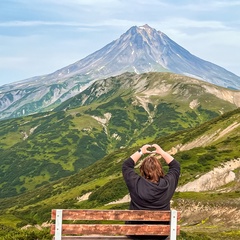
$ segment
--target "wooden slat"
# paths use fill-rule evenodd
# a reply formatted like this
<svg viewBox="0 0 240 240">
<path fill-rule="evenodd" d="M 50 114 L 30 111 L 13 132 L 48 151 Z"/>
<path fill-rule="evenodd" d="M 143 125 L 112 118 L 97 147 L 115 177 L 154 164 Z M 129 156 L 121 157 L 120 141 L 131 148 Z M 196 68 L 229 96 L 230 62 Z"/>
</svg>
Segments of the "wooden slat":
<svg viewBox="0 0 240 240">
<path fill-rule="evenodd" d="M 165 236 L 170 234 L 170 226 L 168 225 L 158 225 L 154 224 L 150 225 L 136 224 L 138 225 L 130 224 L 131 225 L 125 224 L 63 224 L 62 227 L 62 234 L 88 235 L 92 234 L 111 235 L 163 235 Z M 55 226 L 53 224 L 51 227 L 51 234 L 54 234 L 55 230 Z M 179 236 L 180 230 L 180 226 L 178 226 L 177 229 L 177 233 Z"/>
<path fill-rule="evenodd" d="M 98 239 L 105 240 L 107 239 L 112 240 L 130 240 L 129 237 L 125 236 L 108 236 L 94 235 L 90 235 L 88 236 L 62 236 L 62 240 L 97 240 L 95 239 L 100 240 Z M 56 238 L 54 237 L 53 237 L 53 240 Z"/>
<path fill-rule="evenodd" d="M 68 209 L 64 209 L 62 219 L 65 220 L 108 220 L 129 221 L 170 221 L 171 215 L 170 211 L 160 211 L 138 210 L 92 210 L 80 209 L 74 210 Z M 56 209 L 52 210 L 52 220 L 56 219 Z M 178 219 L 180 218 L 180 214 L 178 214 Z"/>
</svg>

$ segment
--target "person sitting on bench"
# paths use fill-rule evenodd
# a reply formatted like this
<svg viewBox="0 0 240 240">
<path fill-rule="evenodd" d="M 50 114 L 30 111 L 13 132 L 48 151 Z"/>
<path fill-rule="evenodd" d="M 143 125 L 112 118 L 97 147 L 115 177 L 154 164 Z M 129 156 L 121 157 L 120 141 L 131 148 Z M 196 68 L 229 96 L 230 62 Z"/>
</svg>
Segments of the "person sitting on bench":
<svg viewBox="0 0 240 240">
<path fill-rule="evenodd" d="M 180 165 L 178 161 L 174 159 L 171 155 L 163 150 L 159 145 L 155 144 L 151 145 L 147 144 L 131 155 L 128 159 L 123 162 L 122 169 L 123 177 L 128 188 L 130 195 L 131 199 L 129 209 L 132 210 L 170 210 L 170 201 L 176 189 L 178 182 L 180 174 Z M 140 171 L 141 175 L 137 174 L 134 169 L 137 162 L 143 154 L 151 154 L 146 157 L 143 161 L 140 167 Z M 160 155 L 165 161 L 169 168 L 167 173 L 165 175 L 163 171 L 162 165 L 156 156 L 155 157 L 156 154 Z M 167 235 L 166 237 L 159 237 L 156 239 L 166 239 Z M 150 151 L 149 148 L 154 148 L 154 151 Z M 147 224 L 151 224 L 151 222 L 146 222 Z M 134 222 L 127 222 L 132 224 Z M 152 153 L 156 153 L 153 156 Z M 138 224 L 135 221 L 134 224 Z M 141 238 L 145 238 L 146 240 L 146 236 Z M 140 240 L 140 237 L 136 238 Z M 151 239 L 148 236 L 147 239 Z"/>
</svg>

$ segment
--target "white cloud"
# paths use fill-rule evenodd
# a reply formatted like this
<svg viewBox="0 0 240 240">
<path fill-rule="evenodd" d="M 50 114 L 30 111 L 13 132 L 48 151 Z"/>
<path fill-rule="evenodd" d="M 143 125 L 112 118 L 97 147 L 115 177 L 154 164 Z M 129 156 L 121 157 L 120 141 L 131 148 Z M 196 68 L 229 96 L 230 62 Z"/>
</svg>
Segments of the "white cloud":
<svg viewBox="0 0 240 240">
<path fill-rule="evenodd" d="M 160 23 L 166 28 L 172 28 L 177 29 L 182 28 L 180 29 L 199 28 L 204 28 L 205 30 L 209 29 L 213 30 L 212 29 L 218 30 L 219 29 L 230 29 L 224 23 L 219 21 L 201 20 L 195 20 L 188 18 L 184 18 L 171 17 L 167 18 L 163 21 Z"/>
<path fill-rule="evenodd" d="M 55 25 L 62 26 L 77 26 L 80 24 L 78 23 L 64 22 L 40 21 L 10 21 L 6 22 L 2 22 L 0 23 L 0 27 L 24 27 L 41 26 L 57 26 Z"/>
<path fill-rule="evenodd" d="M 231 7 L 240 6 L 240 2 L 239 0 L 233 1 L 235 0 L 219 0 L 215 1 L 212 1 L 212 3 L 209 1 L 208 1 L 210 6 L 211 4 L 214 7 L 222 7 L 220 8 Z"/>
<path fill-rule="evenodd" d="M 210 0 L 212 1 L 206 0 L 201 0 L 189 2 L 190 1 L 183 1 L 185 0 L 181 1 L 181 4 L 176 4 L 176 1 L 170 1 L 171 7 L 181 9 L 185 9 L 191 11 L 195 11 L 197 12 L 204 11 L 208 12 L 213 11 L 217 11 L 221 9 L 229 8 L 233 7 L 240 6 L 240 2 L 239 0 L 233 1 L 235 0 L 228 0 L 230 1 L 224 0 Z"/>
<path fill-rule="evenodd" d="M 11 67 L 11 66 L 15 66 L 17 68 L 21 69 L 22 67 L 21 63 L 25 64 L 27 59 L 23 57 L 19 57 L 10 56 L 6 57 L 0 57 L 0 68 L 9 68 L 10 71 Z"/>
</svg>

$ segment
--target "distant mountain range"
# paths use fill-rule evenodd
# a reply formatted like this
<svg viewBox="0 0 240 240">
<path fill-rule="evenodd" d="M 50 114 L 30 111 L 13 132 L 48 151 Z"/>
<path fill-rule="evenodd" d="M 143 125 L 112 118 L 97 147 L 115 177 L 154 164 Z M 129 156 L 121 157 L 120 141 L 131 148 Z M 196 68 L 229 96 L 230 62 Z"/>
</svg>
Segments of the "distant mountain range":
<svg viewBox="0 0 240 240">
<path fill-rule="evenodd" d="M 213 84 L 228 88 L 240 90 L 240 77 L 215 64 L 203 60 L 193 55 L 173 41 L 163 33 L 152 28 L 147 25 L 139 27 L 132 27 L 118 39 L 110 43 L 101 49 L 88 56 L 83 59 L 61 69 L 51 74 L 35 77 L 0 87 L 0 119 L 13 118 L 27 115 L 39 112 L 43 112 L 51 110 L 58 106 L 63 102 L 81 92 L 94 81 L 112 76 L 120 75 L 125 72 L 133 72 L 137 73 L 152 72 L 171 72 L 204 80 Z"/>
</svg>

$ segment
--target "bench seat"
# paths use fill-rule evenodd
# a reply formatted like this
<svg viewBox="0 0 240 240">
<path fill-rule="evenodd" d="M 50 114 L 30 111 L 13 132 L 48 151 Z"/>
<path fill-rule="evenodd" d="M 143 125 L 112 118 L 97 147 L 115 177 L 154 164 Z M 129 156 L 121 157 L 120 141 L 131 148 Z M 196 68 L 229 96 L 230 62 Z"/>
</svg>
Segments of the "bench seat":
<svg viewBox="0 0 240 240">
<path fill-rule="evenodd" d="M 54 234 L 54 240 L 61 240 L 94 239 L 129 239 L 129 236 L 137 236 L 141 235 L 152 236 L 170 236 L 170 240 L 175 240 L 176 236 L 180 234 L 180 226 L 176 224 L 180 217 L 180 213 L 175 210 L 167 211 L 139 210 L 104 210 L 82 209 L 56 209 L 52 210 L 52 215 L 51 219 L 56 222 L 51 225 L 51 234 Z M 126 224 L 125 221 L 134 221 L 134 224 Z M 144 222 L 144 224 L 140 223 Z"/>
</svg>

